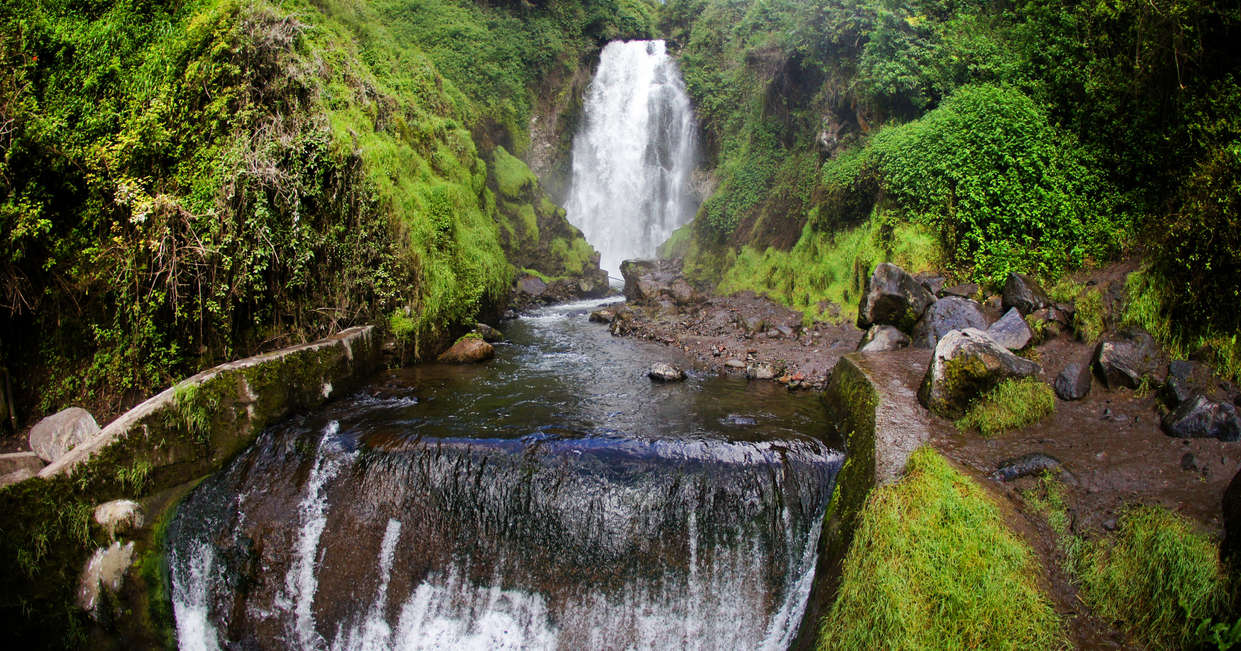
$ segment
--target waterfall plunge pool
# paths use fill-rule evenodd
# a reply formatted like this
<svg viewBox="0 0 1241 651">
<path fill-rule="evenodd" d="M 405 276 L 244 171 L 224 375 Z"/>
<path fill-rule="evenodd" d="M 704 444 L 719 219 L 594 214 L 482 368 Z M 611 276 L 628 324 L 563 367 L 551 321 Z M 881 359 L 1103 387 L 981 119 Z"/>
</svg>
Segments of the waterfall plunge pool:
<svg viewBox="0 0 1241 651">
<path fill-rule="evenodd" d="M 555 307 L 508 324 L 495 361 L 479 366 L 426 365 L 383 374 L 362 391 L 270 429 L 223 471 L 205 481 L 188 496 L 168 525 L 167 552 L 180 648 L 417 649 L 784 649 L 792 642 L 802 618 L 816 565 L 819 529 L 843 455 L 820 439 L 827 426 L 817 397 L 788 392 L 774 383 L 695 375 L 676 385 L 654 384 L 644 376 L 649 364 L 675 354 L 669 348 L 610 336 L 605 327 L 587 322 L 588 304 Z"/>
</svg>

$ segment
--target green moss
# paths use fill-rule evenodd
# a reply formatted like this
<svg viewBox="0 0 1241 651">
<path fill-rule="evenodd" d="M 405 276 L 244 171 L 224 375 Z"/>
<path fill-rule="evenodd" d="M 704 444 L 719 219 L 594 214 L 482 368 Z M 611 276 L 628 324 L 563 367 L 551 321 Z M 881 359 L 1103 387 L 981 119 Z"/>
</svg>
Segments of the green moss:
<svg viewBox="0 0 1241 651">
<path fill-rule="evenodd" d="M 504 196 L 515 199 L 521 198 L 538 184 L 537 178 L 524 162 L 510 154 L 502 147 L 497 147 L 493 153 L 493 171 L 500 193 Z"/>
<path fill-rule="evenodd" d="M 1187 359 L 1192 355 L 1207 361 L 1220 376 L 1234 381 L 1241 381 L 1241 343 L 1236 332 L 1228 332 L 1212 326 L 1179 324 L 1172 319 L 1169 307 L 1173 302 L 1169 283 L 1147 270 L 1130 273 L 1126 281 L 1126 301 L 1121 321 L 1126 325 L 1137 326 L 1149 331 L 1157 342 L 1175 358 Z"/>
<path fill-rule="evenodd" d="M 951 648 L 1052 649 L 1068 646 L 1063 624 L 1040 588 L 1040 571 L 1032 550 L 1005 526 L 1002 515 L 985 492 L 925 446 L 911 456 L 903 480 L 873 491 L 860 515 L 854 540 L 845 560 L 837 599 L 820 626 L 819 649 L 947 649 Z"/>
<path fill-rule="evenodd" d="M 1051 387 L 1036 378 L 1006 379 L 970 405 L 963 417 L 956 421 L 956 426 L 960 431 L 977 430 L 983 437 L 991 437 L 1035 423 L 1055 412 L 1055 397 Z"/>
</svg>

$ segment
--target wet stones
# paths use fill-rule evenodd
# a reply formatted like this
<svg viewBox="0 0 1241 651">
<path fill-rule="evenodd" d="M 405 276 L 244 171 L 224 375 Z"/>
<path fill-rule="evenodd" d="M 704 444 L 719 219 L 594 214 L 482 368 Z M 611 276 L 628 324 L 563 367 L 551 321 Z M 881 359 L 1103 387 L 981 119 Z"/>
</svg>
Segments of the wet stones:
<svg viewBox="0 0 1241 651">
<path fill-rule="evenodd" d="M 931 304 L 920 321 L 915 325 L 912 335 L 913 346 L 933 348 L 940 339 L 949 332 L 955 330 L 964 330 L 968 328 L 986 329 L 988 321 L 982 310 L 981 305 L 974 301 L 950 295 Z"/>
<path fill-rule="evenodd" d="M 1097 345 L 1094 355 L 1094 367 L 1107 388 L 1112 389 L 1119 387 L 1134 389 L 1138 388 L 1145 377 L 1157 375 L 1159 361 L 1157 348 L 1150 334 L 1137 329 L 1117 337 L 1106 339 Z"/>
<path fill-rule="evenodd" d="M 1038 364 L 1015 355 L 982 330 L 970 328 L 965 330 L 948 332 L 937 344 L 918 394 L 921 403 L 936 414 L 953 419 L 961 417 L 969 403 L 979 395 L 991 389 L 1003 379 L 1036 375 L 1041 370 Z"/>
<path fill-rule="evenodd" d="M 867 281 L 859 308 L 858 327 L 867 328 L 875 324 L 892 325 L 904 332 L 910 332 L 926 310 L 935 300 L 935 296 L 918 281 L 898 266 L 888 263 L 878 264 Z"/>
<path fill-rule="evenodd" d="M 140 504 L 124 498 L 103 503 L 97 506 L 94 512 L 94 519 L 113 539 L 119 534 L 125 534 L 142 527 L 146 521 Z"/>
<path fill-rule="evenodd" d="M 1034 337 L 1034 333 L 1016 308 L 1011 308 L 998 320 L 987 329 L 988 333 L 1002 345 L 1011 350 L 1019 350 L 1028 346 Z"/>
<path fill-rule="evenodd" d="M 1093 379 L 1089 364 L 1083 364 L 1075 362 L 1067 365 L 1055 379 L 1053 383 L 1053 388 L 1060 399 L 1066 401 L 1074 401 L 1083 399 L 1089 393 Z"/>
<path fill-rule="evenodd" d="M 1035 452 L 1023 455 L 1002 461 L 996 470 L 988 476 L 995 481 L 1007 482 L 1022 477 L 1039 474 L 1046 471 L 1059 471 L 1062 463 L 1057 459 L 1049 455 Z"/>
<path fill-rule="evenodd" d="M 485 341 L 490 343 L 502 341 L 504 338 L 503 334 L 495 328 L 481 322 L 476 324 L 475 330 Z"/>
<path fill-rule="evenodd" d="M 617 314 L 616 310 L 609 308 L 603 308 L 592 312 L 589 314 L 589 321 L 601 323 L 612 323 L 615 319 Z"/>
<path fill-rule="evenodd" d="M 756 363 L 746 366 L 746 377 L 750 379 L 763 380 L 772 380 L 777 376 L 778 372 L 774 365 L 763 363 Z"/>
<path fill-rule="evenodd" d="M 74 447 L 92 438 L 100 432 L 100 428 L 90 413 L 83 409 L 75 407 L 71 407 L 48 417 L 44 418 L 31 429 L 29 436 L 30 447 L 40 458 L 49 463 L 54 462 Z"/>
<path fill-rule="evenodd" d="M 662 362 L 655 362 L 649 369 L 647 374 L 650 379 L 657 382 L 666 383 L 683 381 L 686 377 L 684 371 L 670 364 Z"/>
<path fill-rule="evenodd" d="M 866 353 L 891 351 L 907 347 L 911 342 L 910 338 L 894 326 L 886 325 L 874 325 L 868 330 L 859 344 L 858 351 Z"/>
<path fill-rule="evenodd" d="M 1163 431 L 1171 436 L 1179 438 L 1216 438 L 1222 441 L 1231 442 L 1241 440 L 1241 420 L 1234 405 L 1227 402 L 1218 402 L 1199 394 L 1181 404 L 1162 419 L 1161 424 Z"/>
<path fill-rule="evenodd" d="M 1024 315 L 1029 314 L 1050 305 L 1050 301 L 1042 287 L 1034 280 L 1024 274 L 1010 272 L 1006 280 L 1002 293 L 1002 305 L 1005 310 L 1016 308 Z"/>
<path fill-rule="evenodd" d="M 109 547 L 97 549 L 87 563 L 80 575 L 77 604 L 97 621 L 110 614 L 101 607 L 105 595 L 114 596 L 120 592 L 128 569 L 133 561 L 134 545 L 132 541 L 123 544 L 119 541 L 115 541 Z"/>
<path fill-rule="evenodd" d="M 495 354 L 494 347 L 480 336 L 466 335 L 457 340 L 449 349 L 438 356 L 437 361 L 444 363 L 463 364 L 476 363 L 492 359 Z"/>
</svg>

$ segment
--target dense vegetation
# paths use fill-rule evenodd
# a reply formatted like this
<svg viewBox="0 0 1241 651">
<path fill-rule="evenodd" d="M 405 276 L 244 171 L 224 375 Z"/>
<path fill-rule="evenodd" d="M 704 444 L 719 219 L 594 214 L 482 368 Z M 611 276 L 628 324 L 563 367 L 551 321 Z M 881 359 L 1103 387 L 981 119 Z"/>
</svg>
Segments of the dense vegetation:
<svg viewBox="0 0 1241 651">
<path fill-rule="evenodd" d="M 576 66 L 606 39 L 649 32 L 651 7 L 638 0 L 592 0 L 488 6 L 447 1 L 384 2 L 187 0 L 173 3 L 6 0 L 0 9 L 0 366 L 10 367 L 24 418 L 77 401 L 105 415 L 183 374 L 252 351 L 307 339 L 359 322 L 390 321 L 413 355 L 426 354 L 459 327 L 505 299 L 513 273 L 509 236 L 536 211 L 546 220 L 561 218 L 536 185 L 517 196 L 496 198 L 498 146 L 522 153 L 539 81 Z M 589 248 L 574 231 L 543 241 L 527 229 L 549 276 L 582 268 Z"/>
<path fill-rule="evenodd" d="M 667 251 L 688 256 L 689 271 L 730 288 L 763 290 L 817 318 L 819 300 L 856 300 L 856 290 L 877 255 L 917 264 L 934 259 L 958 276 L 994 282 L 1012 269 L 1051 278 L 1130 253 L 1143 254 L 1153 277 L 1136 299 L 1149 307 L 1148 325 L 1165 331 L 1164 344 L 1212 348 L 1223 367 L 1235 366 L 1239 314 L 1230 307 L 1241 286 L 1241 246 L 1236 222 L 1241 194 L 1241 58 L 1231 46 L 1241 34 L 1241 7 L 1211 0 L 1156 0 L 1152 2 L 1075 3 L 1041 0 L 1026 3 L 862 0 L 763 1 L 671 0 L 661 18 L 662 29 L 679 45 L 683 70 L 703 126 L 717 184 L 691 227 Z M 824 253 L 858 252 L 858 264 L 822 261 Z M 937 252 L 928 250 L 923 232 L 934 233 Z"/>
</svg>

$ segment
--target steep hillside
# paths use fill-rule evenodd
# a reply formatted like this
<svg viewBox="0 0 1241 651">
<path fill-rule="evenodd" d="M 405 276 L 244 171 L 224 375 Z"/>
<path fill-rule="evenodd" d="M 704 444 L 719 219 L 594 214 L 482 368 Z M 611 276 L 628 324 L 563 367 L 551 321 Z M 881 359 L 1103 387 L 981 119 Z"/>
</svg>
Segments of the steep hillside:
<svg viewBox="0 0 1241 651">
<path fill-rule="evenodd" d="M 388 322 L 411 358 L 435 352 L 459 327 L 505 303 L 516 264 L 552 276 L 590 271 L 589 247 L 536 184 L 504 192 L 508 177 L 530 175 L 518 157 L 525 153 L 537 85 L 548 77 L 571 79 L 578 65 L 610 38 L 648 33 L 651 9 L 637 0 L 588 0 L 539 4 L 505 3 L 190 0 L 186 2 L 14 2 L 0 8 L 0 290 L 0 367 L 8 367 L 22 422 L 72 402 L 106 417 L 171 380 L 219 361 L 367 322 Z"/>
<path fill-rule="evenodd" d="M 1135 3 L 958 3 L 949 1 L 739 2 L 716 0 L 672 0 L 661 17 L 662 30 L 680 47 L 680 61 L 705 133 L 714 192 L 704 203 L 694 223 L 666 245 L 665 254 L 686 256 L 688 271 L 724 290 L 761 290 L 817 319 L 832 300 L 849 312 L 856 306 L 864 275 L 879 261 L 951 271 L 960 278 L 995 282 L 1012 269 L 1051 278 L 1127 254 L 1141 254 L 1149 271 L 1132 298 L 1134 318 L 1185 353 L 1200 348 L 1232 376 L 1241 368 L 1235 337 L 1241 321 L 1230 305 L 1241 291 L 1241 243 L 1236 239 L 1241 166 L 1241 81 L 1235 77 L 1240 60 L 1230 45 L 1241 33 L 1241 10 L 1227 3 L 1167 1 Z"/>
</svg>

